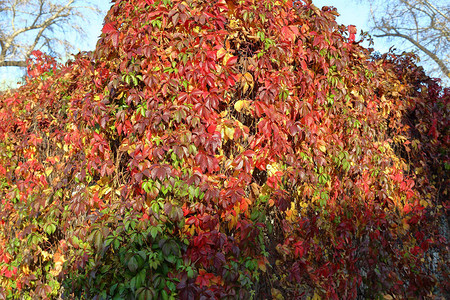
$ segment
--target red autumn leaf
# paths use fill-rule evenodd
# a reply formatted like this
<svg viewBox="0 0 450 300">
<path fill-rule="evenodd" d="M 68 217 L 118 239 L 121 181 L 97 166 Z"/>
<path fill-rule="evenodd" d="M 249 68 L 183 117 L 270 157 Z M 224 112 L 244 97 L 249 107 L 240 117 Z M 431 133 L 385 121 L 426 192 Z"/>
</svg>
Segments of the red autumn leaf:
<svg viewBox="0 0 450 300">
<path fill-rule="evenodd" d="M 410 213 L 412 210 L 412 206 L 411 208 L 410 204 L 407 203 L 407 205 L 406 203 L 403 209 L 403 212 L 406 214 Z"/>
<path fill-rule="evenodd" d="M 113 44 L 114 47 L 117 47 L 119 43 L 119 32 L 116 32 L 112 34 L 111 37 Z"/>
<path fill-rule="evenodd" d="M 296 258 L 302 258 L 306 252 L 306 250 L 304 246 L 303 247 L 303 242 L 299 241 L 294 246 L 294 254 Z"/>
<path fill-rule="evenodd" d="M 208 159 L 207 155 L 204 154 L 206 153 L 200 152 L 196 155 L 195 159 L 196 163 L 200 166 L 201 170 L 203 173 L 206 172 L 206 171 L 208 167 Z"/>
<path fill-rule="evenodd" d="M 355 35 L 357 32 L 356 26 L 354 25 L 348 25 L 349 37 L 349 43 L 351 43 L 355 41 Z"/>
<path fill-rule="evenodd" d="M 215 132 L 217 125 L 215 124 L 211 124 L 213 125 L 209 125 L 207 129 L 208 133 L 212 133 L 211 134 Z"/>
<path fill-rule="evenodd" d="M 295 26 L 283 26 L 281 30 L 282 36 L 284 38 L 289 41 L 294 42 L 296 38 L 297 35 L 299 35 L 299 31 L 297 27 Z"/>
<path fill-rule="evenodd" d="M 112 33 L 117 31 L 114 27 L 112 23 L 108 23 L 103 26 L 102 32 L 106 34 Z"/>
<path fill-rule="evenodd" d="M 43 53 L 39 50 L 35 50 L 31 52 L 31 54 L 37 57 L 42 56 Z"/>
<path fill-rule="evenodd" d="M 237 56 L 233 56 L 231 57 L 227 60 L 226 65 L 227 66 L 229 67 L 234 65 L 237 62 L 238 58 Z"/>
<path fill-rule="evenodd" d="M 151 177 L 154 179 L 158 179 L 162 181 L 163 180 L 167 177 L 168 177 L 171 172 L 171 170 L 169 166 L 165 165 L 158 165 L 154 167 L 153 168 L 151 171 Z"/>
</svg>

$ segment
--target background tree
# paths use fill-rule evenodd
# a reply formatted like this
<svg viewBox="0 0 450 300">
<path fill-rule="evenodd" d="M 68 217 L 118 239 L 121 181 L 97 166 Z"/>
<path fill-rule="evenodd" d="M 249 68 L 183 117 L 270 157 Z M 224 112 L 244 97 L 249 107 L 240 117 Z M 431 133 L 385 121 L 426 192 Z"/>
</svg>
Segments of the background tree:
<svg viewBox="0 0 450 300">
<path fill-rule="evenodd" d="M 26 61 L 30 56 L 32 51 L 38 49 L 58 57 L 73 49 L 73 44 L 69 40 L 73 41 L 73 36 L 77 35 L 82 38 L 85 34 L 82 26 L 85 22 L 87 16 L 91 13 L 98 14 L 100 11 L 94 2 L 82 0 L 67 0 L 63 1 L 49 0 L 5 0 L 0 2 L 0 66 L 9 66 L 26 67 Z"/>
<path fill-rule="evenodd" d="M 406 41 L 425 54 L 424 61 L 432 62 L 438 66 L 431 71 L 438 71 L 443 73 L 445 78 L 450 78 L 450 69 L 449 65 L 450 51 L 450 30 L 449 26 L 450 14 L 450 6 L 448 1 L 444 0 L 429 1 L 427 0 L 396 0 L 394 1 L 372 1 L 371 6 L 371 12 L 372 28 L 375 32 L 374 37 L 384 37 Z"/>
</svg>

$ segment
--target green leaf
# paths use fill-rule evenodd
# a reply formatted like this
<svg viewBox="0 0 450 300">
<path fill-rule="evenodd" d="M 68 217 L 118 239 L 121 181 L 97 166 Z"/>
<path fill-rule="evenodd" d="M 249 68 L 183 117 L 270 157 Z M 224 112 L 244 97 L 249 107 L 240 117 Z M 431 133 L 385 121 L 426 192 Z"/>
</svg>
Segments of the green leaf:
<svg viewBox="0 0 450 300">
<path fill-rule="evenodd" d="M 137 271 L 138 267 L 138 264 L 136 259 L 133 255 L 128 262 L 127 267 L 128 265 L 129 270 L 133 273 Z"/>
<path fill-rule="evenodd" d="M 44 230 L 45 230 L 45 232 L 49 235 L 53 234 L 56 230 L 56 225 L 53 223 L 49 223 L 51 224 L 47 224 L 47 225 Z"/>
<path fill-rule="evenodd" d="M 136 277 L 133 277 L 130 282 L 130 287 L 133 291 L 136 290 Z"/>
<path fill-rule="evenodd" d="M 120 245 L 120 240 L 116 239 L 114 241 L 114 249 L 117 250 L 119 249 Z"/>
<path fill-rule="evenodd" d="M 163 289 L 161 292 L 161 298 L 164 300 L 168 300 L 169 297 L 168 296 L 167 292 Z"/>
<path fill-rule="evenodd" d="M 172 255 L 167 255 L 169 256 L 165 256 L 164 258 L 167 262 L 172 263 L 174 263 L 176 259 L 176 257 Z"/>
<path fill-rule="evenodd" d="M 142 300 L 155 299 L 155 293 L 153 289 L 141 287 L 141 288 L 138 289 L 136 293 L 137 294 L 137 298 L 138 300 Z"/>
<path fill-rule="evenodd" d="M 321 192 L 321 197 L 319 201 L 319 202 L 321 206 L 325 206 L 329 198 L 328 192 L 324 191 L 325 192 Z"/>
<path fill-rule="evenodd" d="M 145 282 L 146 276 L 146 269 L 142 269 L 138 274 L 136 277 L 136 288 L 138 288 L 142 286 Z"/>
<path fill-rule="evenodd" d="M 188 278 L 193 278 L 194 276 L 194 269 L 193 271 L 192 267 L 189 266 L 185 269 L 187 270 L 187 274 Z"/>
<path fill-rule="evenodd" d="M 170 292 L 175 293 L 176 291 L 176 287 L 175 283 L 174 283 L 171 281 L 166 281 L 166 285 Z"/>
<path fill-rule="evenodd" d="M 345 172 L 349 171 L 350 167 L 350 163 L 346 160 L 343 160 L 342 164 L 344 171 L 347 171 Z"/>
</svg>

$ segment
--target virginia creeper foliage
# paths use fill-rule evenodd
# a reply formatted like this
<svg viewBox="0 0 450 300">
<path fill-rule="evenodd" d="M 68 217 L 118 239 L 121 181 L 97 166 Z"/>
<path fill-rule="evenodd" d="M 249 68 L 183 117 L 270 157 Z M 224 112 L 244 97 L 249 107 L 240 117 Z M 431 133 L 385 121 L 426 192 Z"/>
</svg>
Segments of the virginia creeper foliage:
<svg viewBox="0 0 450 300">
<path fill-rule="evenodd" d="M 57 65 L 53 59 L 37 51 L 29 63 L 27 83 L 18 89 L 2 93 L 0 102 L 0 299 L 56 298 L 60 294 L 79 299 L 347 299 L 384 297 L 419 298 L 448 293 L 448 245 L 442 233 L 448 219 L 449 119 L 449 92 L 415 66 L 413 55 L 388 53 L 378 57 L 355 41 L 355 27 L 336 24 L 336 12 L 327 7 L 319 9 L 308 0 L 297 1 L 251 0 L 116 0 L 108 14 L 95 52 L 79 54 L 65 65 Z"/>
</svg>

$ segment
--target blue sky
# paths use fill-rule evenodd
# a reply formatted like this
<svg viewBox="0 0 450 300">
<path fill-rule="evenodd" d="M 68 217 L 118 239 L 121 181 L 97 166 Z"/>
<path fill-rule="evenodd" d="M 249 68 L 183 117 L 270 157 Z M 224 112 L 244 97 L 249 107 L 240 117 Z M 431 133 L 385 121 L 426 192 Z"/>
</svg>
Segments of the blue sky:
<svg viewBox="0 0 450 300">
<path fill-rule="evenodd" d="M 313 4 L 320 8 L 323 6 L 334 6 L 340 14 L 337 18 L 337 22 L 348 25 L 355 25 L 359 28 L 368 30 L 366 23 L 367 24 L 369 20 L 369 11 L 370 9 L 369 4 L 364 3 L 360 3 L 355 0 L 313 0 Z"/>
<path fill-rule="evenodd" d="M 103 21 L 106 14 L 111 7 L 112 5 L 109 0 L 99 0 L 97 5 L 102 11 L 102 15 L 99 17 L 92 20 L 91 23 L 90 30 L 86 30 L 88 34 L 88 40 L 87 49 L 81 49 L 84 50 L 94 50 L 98 39 L 101 33 Z"/>
<path fill-rule="evenodd" d="M 368 3 L 359 3 L 355 0 L 313 0 L 313 3 L 320 8 L 323 6 L 335 6 L 341 15 L 337 19 L 338 22 L 346 25 L 356 25 L 358 29 L 358 33 L 362 28 L 365 32 L 369 30 L 367 25 L 369 21 L 369 15 L 370 7 Z M 101 27 L 103 18 L 98 18 L 92 22 L 89 40 L 89 49 L 94 49 L 97 39 L 101 32 Z M 99 1 L 99 7 L 106 13 L 111 6 L 110 1 Z M 385 45 L 382 40 L 377 41 L 377 50 L 382 51 L 387 51 L 390 46 Z"/>
<path fill-rule="evenodd" d="M 341 15 L 337 17 L 337 22 L 341 24 L 348 25 L 356 25 L 358 34 L 362 30 L 369 33 L 369 21 L 370 5 L 368 0 L 363 3 L 356 0 L 313 0 L 313 4 L 320 8 L 323 6 L 332 6 L 336 7 L 339 14 Z M 375 45 L 369 46 L 382 53 L 387 52 L 392 44 L 393 43 L 387 43 L 385 39 L 382 39 L 373 37 Z M 364 43 L 364 47 L 369 47 L 368 43 Z"/>
<path fill-rule="evenodd" d="M 75 45 L 74 53 L 81 51 L 90 50 L 94 50 L 98 39 L 101 33 L 102 25 L 105 16 L 112 4 L 109 0 L 99 0 L 91 2 L 96 2 L 99 8 L 102 12 L 98 16 L 90 12 L 87 12 L 86 19 L 86 25 L 89 26 L 85 28 L 86 38 L 82 40 L 74 36 L 73 45 Z M 11 87 L 15 87 L 18 80 L 23 76 L 25 71 L 21 68 L 13 67 L 2 67 L 0 70 L 0 91 L 4 86 Z"/>
<path fill-rule="evenodd" d="M 365 31 L 369 31 L 369 16 L 370 8 L 369 1 L 345 0 L 313 0 L 313 3 L 320 8 L 323 6 L 334 6 L 341 15 L 337 18 L 337 22 L 346 25 L 356 25 L 359 34 L 361 29 Z M 77 46 L 76 52 L 83 50 L 94 50 L 97 40 L 101 33 L 102 25 L 104 17 L 111 6 L 112 5 L 109 0 L 100 0 L 97 2 L 99 7 L 102 11 L 102 15 L 98 17 L 94 17 L 89 21 L 90 25 L 86 30 L 87 36 L 86 40 L 82 41 L 73 41 Z M 374 38 L 375 45 L 371 46 L 377 51 L 382 53 L 387 52 L 392 44 L 383 39 L 378 38 Z M 0 83 L 6 79 L 11 82 L 11 74 L 18 73 L 13 70 L 6 72 L 4 67 L 1 73 L 0 71 Z M 362 46 L 369 47 L 368 43 L 364 43 Z M 399 45 L 398 50 L 402 50 Z"/>
<path fill-rule="evenodd" d="M 356 25 L 359 34 L 361 29 L 365 31 L 369 30 L 368 26 L 370 6 L 368 2 L 362 3 L 355 0 L 313 0 L 313 3 L 320 8 L 323 6 L 335 6 L 341 15 L 337 19 L 338 22 L 346 25 Z M 91 30 L 89 30 L 89 38 L 88 49 L 93 50 L 99 35 L 100 35 L 102 26 L 103 18 L 99 18 L 92 21 Z M 375 49 L 381 52 L 386 52 L 390 46 L 380 39 L 375 39 L 376 42 Z M 104 0 L 99 2 L 99 7 L 106 13 L 112 5 L 109 1 Z"/>
</svg>

